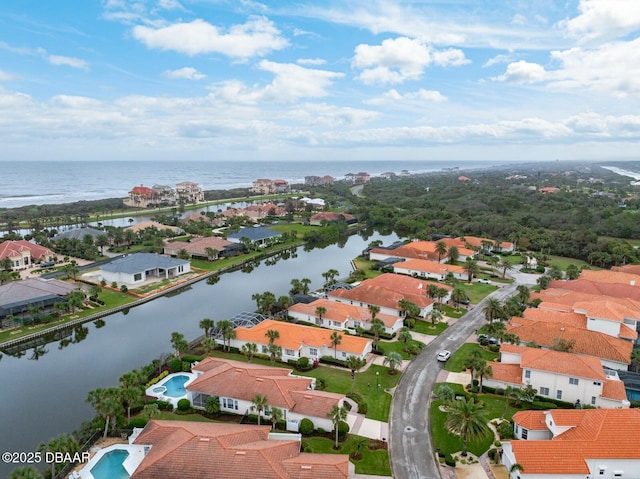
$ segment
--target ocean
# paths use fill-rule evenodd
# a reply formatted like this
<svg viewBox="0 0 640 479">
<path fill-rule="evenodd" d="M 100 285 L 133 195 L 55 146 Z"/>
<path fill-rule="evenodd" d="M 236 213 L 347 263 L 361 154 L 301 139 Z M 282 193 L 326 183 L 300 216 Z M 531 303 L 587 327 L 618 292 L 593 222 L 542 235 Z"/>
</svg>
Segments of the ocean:
<svg viewBox="0 0 640 479">
<path fill-rule="evenodd" d="M 481 161 L 452 162 L 442 161 L 377 161 L 277 162 L 249 161 L 239 162 L 207 161 L 186 161 L 164 162 L 135 161 L 131 162 L 118 161 L 108 162 L 95 161 L 77 162 L 42 161 L 30 162 L 6 161 L 0 163 L 3 171 L 0 181 L 0 209 L 32 205 L 70 203 L 76 201 L 126 197 L 131 188 L 138 185 L 152 186 L 158 184 L 174 186 L 177 182 L 190 181 L 197 183 L 205 190 L 214 190 L 249 187 L 256 178 L 284 179 L 290 183 L 303 183 L 305 176 L 314 175 L 319 176 L 330 175 L 339 180 L 349 173 L 367 172 L 374 177 L 389 171 L 399 174 L 403 169 L 412 174 L 430 172 L 455 167 L 464 170 L 502 166 L 508 163 Z"/>
</svg>

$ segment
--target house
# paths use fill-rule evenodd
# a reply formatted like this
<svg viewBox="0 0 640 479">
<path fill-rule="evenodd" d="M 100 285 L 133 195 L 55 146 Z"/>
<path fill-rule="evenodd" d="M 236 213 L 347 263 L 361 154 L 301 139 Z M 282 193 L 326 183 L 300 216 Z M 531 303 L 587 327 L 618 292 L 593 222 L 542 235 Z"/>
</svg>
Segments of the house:
<svg viewBox="0 0 640 479">
<path fill-rule="evenodd" d="M 176 193 L 179 201 L 186 203 L 192 204 L 196 204 L 204 201 L 204 193 L 199 185 L 193 182 L 189 181 L 185 181 L 176 184 Z"/>
<path fill-rule="evenodd" d="M 297 435 L 270 433 L 270 426 L 262 426 L 166 420 L 151 420 L 133 439 L 133 444 L 144 445 L 144 456 L 132 475 L 130 479 L 191 478 L 205 478 L 224 477 L 228 479 L 244 479 L 258 477 L 262 479 L 308 479 L 314 477 L 328 477 L 338 479 L 354 477 L 355 469 L 345 454 L 314 454 L 301 452 L 301 436 Z"/>
<path fill-rule="evenodd" d="M 510 477 L 524 479 L 568 479 L 601 478 L 606 479 L 639 477 L 640 465 L 640 448 L 630 432 L 640 430 L 640 409 L 591 409 L 561 410 L 545 411 L 520 411 L 513 415 L 515 436 L 522 439 L 503 443 L 502 461 L 508 470 L 516 463 L 522 465 L 522 471 L 512 473 Z"/>
<path fill-rule="evenodd" d="M 358 336 L 343 334 L 340 343 L 334 347 L 331 338 L 333 331 L 327 329 L 300 325 L 268 319 L 252 327 L 235 327 L 236 338 L 230 341 L 231 346 L 241 349 L 245 343 L 255 343 L 258 347 L 258 351 L 263 354 L 268 354 L 269 340 L 266 333 L 271 330 L 278 332 L 279 338 L 274 340 L 274 344 L 282 348 L 282 361 L 297 360 L 302 357 L 306 357 L 313 361 L 325 356 L 332 356 L 345 361 L 349 356 L 356 356 L 364 359 L 372 351 L 372 341 Z"/>
<path fill-rule="evenodd" d="M 358 172 L 354 177 L 354 183 L 357 184 L 365 184 L 369 182 L 370 180 L 370 175 L 366 172 Z"/>
<path fill-rule="evenodd" d="M 417 259 L 409 259 L 405 261 L 392 264 L 394 273 L 401 274 L 423 278 L 429 278 L 444 281 L 450 272 L 456 280 L 467 280 L 467 274 L 464 268 L 456 265 L 445 264 L 427 260 Z"/>
<path fill-rule="evenodd" d="M 268 240 L 281 238 L 281 233 L 277 232 L 265 227 L 260 226 L 258 227 L 245 227 L 236 232 L 228 234 L 226 239 L 233 243 L 243 243 L 243 238 L 255 245 L 266 245 Z"/>
<path fill-rule="evenodd" d="M 458 177 L 458 181 L 459 181 L 463 183 L 470 182 L 471 180 L 470 178 L 462 175 Z"/>
<path fill-rule="evenodd" d="M 633 343 L 630 341 L 587 329 L 587 320 L 583 315 L 550 311 L 536 310 L 543 319 L 528 319 L 526 312 L 524 318 L 514 317 L 507 323 L 506 332 L 516 334 L 523 343 L 534 343 L 546 349 L 551 349 L 558 340 L 563 340 L 573 345 L 569 352 L 591 356 L 598 358 L 604 367 L 617 370 L 627 370 L 629 365 Z M 561 320 L 566 317 L 566 321 Z"/>
<path fill-rule="evenodd" d="M 63 239 L 74 239 L 78 240 L 83 241 L 87 235 L 91 236 L 93 240 L 102 235 L 106 235 L 105 231 L 94 228 L 88 227 L 83 227 L 79 228 L 75 228 L 61 232 L 51 238 L 54 242 Z"/>
<path fill-rule="evenodd" d="M 283 412 L 283 419 L 287 425 L 287 430 L 298 432 L 299 422 L 304 418 L 310 419 L 316 428 L 322 428 L 328 431 L 333 430 L 333 424 L 328 415 L 334 406 L 343 406 L 344 395 L 315 390 L 315 379 L 293 375 L 291 369 L 269 366 L 211 357 L 207 357 L 191 368 L 197 377 L 185 386 L 190 402 L 197 408 L 204 408 L 209 397 L 219 397 L 221 411 L 229 412 L 241 415 L 258 412 L 252 411 L 253 399 L 259 394 L 268 398 L 268 405 L 280 408 Z M 268 418 L 267 412 L 262 410 L 261 415 Z"/>
<path fill-rule="evenodd" d="M 253 181 L 250 191 L 257 194 L 268 194 L 281 193 L 289 191 L 289 185 L 287 181 L 280 179 L 273 180 L 261 178 Z"/>
<path fill-rule="evenodd" d="M 484 385 L 491 387 L 504 389 L 507 385 L 520 387 L 530 384 L 538 391 L 538 396 L 551 398 L 567 402 L 604 408 L 629 407 L 624 385 L 614 370 L 604 369 L 598 358 L 577 354 L 506 344 L 501 344 L 500 349 L 500 362 L 490 362 L 493 374 L 484 380 Z"/>
<path fill-rule="evenodd" d="M 496 241 L 488 238 L 469 236 L 457 237 L 452 241 L 452 245 L 454 244 L 459 247 L 465 247 L 471 249 L 480 249 L 484 248 L 493 252 L 513 252 L 515 249 L 515 244 L 511 242 L 501 241 Z"/>
<path fill-rule="evenodd" d="M 176 191 L 172 186 L 168 185 L 154 184 L 152 189 L 156 191 L 159 197 L 158 205 L 166 206 L 173 205 L 177 204 Z"/>
<path fill-rule="evenodd" d="M 140 185 L 132 188 L 128 194 L 129 196 L 122 201 L 126 206 L 138 208 L 146 208 L 159 206 L 161 202 L 161 197 L 160 192 L 154 189 Z"/>
<path fill-rule="evenodd" d="M 598 271 L 585 269 L 581 271 L 580 279 L 588 280 L 601 283 L 608 283 L 628 285 L 636 287 L 640 287 L 640 275 L 631 273 L 629 269 L 625 270 L 600 270 Z"/>
<path fill-rule="evenodd" d="M 178 241 L 164 243 L 164 254 L 173 256 L 177 256 L 181 250 L 185 250 L 189 254 L 191 258 L 217 259 L 226 249 L 235 243 L 217 237 L 192 237 L 188 242 Z"/>
<path fill-rule="evenodd" d="M 438 262 L 446 261 L 448 258 L 447 254 L 441 255 L 436 252 L 437 245 L 438 241 L 415 241 L 398 246 L 394 249 L 382 248 L 374 248 L 369 251 L 369 259 L 374 260 L 383 260 L 392 257 L 398 257 L 408 259 L 420 259 Z M 448 238 L 444 238 L 439 241 L 443 241 L 448 248 L 452 245 L 456 246 L 458 250 L 458 261 L 464 261 L 469 257 L 474 257 L 477 253 L 472 249 L 468 248 L 458 242 L 451 242 L 447 243 Z"/>
<path fill-rule="evenodd" d="M 169 225 L 165 225 L 161 223 L 154 221 L 145 221 L 140 223 L 127 227 L 125 229 L 133 231 L 136 233 L 140 232 L 148 228 L 153 228 L 159 230 L 164 230 L 169 231 L 176 235 L 184 233 L 182 229 L 178 227 Z"/>
<path fill-rule="evenodd" d="M 543 194 L 550 194 L 557 193 L 561 190 L 559 188 L 555 187 L 541 187 L 543 188 L 538 188 L 538 190 L 537 191 Z"/>
<path fill-rule="evenodd" d="M 172 278 L 190 272 L 190 265 L 189 261 L 173 258 L 167 256 L 149 253 L 132 253 L 116 259 L 100 267 L 100 276 L 108 283 L 115 282 L 119 284 L 136 285 L 154 278 L 161 279 Z"/>
<path fill-rule="evenodd" d="M 321 185 L 322 183 L 322 177 L 314 175 L 309 175 L 304 177 L 304 179 L 305 185 L 314 186 Z"/>
<path fill-rule="evenodd" d="M 317 299 L 310 303 L 298 303 L 293 305 L 288 308 L 288 315 L 299 321 L 303 321 L 315 324 L 319 326 L 337 330 L 348 330 L 354 335 L 358 329 L 368 330 L 371 326 L 371 313 L 368 308 L 324 299 Z M 396 315 L 384 314 L 380 313 L 375 316 L 383 322 L 387 334 L 393 335 L 403 327 L 403 318 Z M 320 315 L 317 312 L 318 308 L 324 308 L 325 312 Z"/>
<path fill-rule="evenodd" d="M 640 289 L 634 285 L 630 284 L 620 283 L 594 281 L 589 279 L 580 278 L 575 280 L 554 280 L 550 282 L 548 289 L 554 290 L 575 291 L 573 292 L 593 295 L 606 296 L 631 299 L 640 303 Z M 638 273 L 632 270 L 625 270 L 625 272 L 637 275 Z"/>
<path fill-rule="evenodd" d="M 377 277 L 365 280 L 358 286 L 350 290 L 342 289 L 337 289 L 326 293 L 328 299 L 363 307 L 375 305 L 380 307 L 380 313 L 401 316 L 400 300 L 408 301 L 416 305 L 420 310 L 420 316 L 425 317 L 432 311 L 434 301 L 427 297 L 427 282 L 416 278 L 390 273 L 386 273 Z M 449 286 L 440 284 L 439 286 L 449 291 L 453 290 Z"/>
<path fill-rule="evenodd" d="M 9 259 L 12 264 L 12 270 L 18 270 L 25 269 L 41 262 L 53 261 L 54 257 L 54 253 L 49 249 L 31 242 L 24 240 L 18 240 L 16 241 L 8 240 L 0 243 L 0 260 Z"/>
<path fill-rule="evenodd" d="M 357 220 L 355 216 L 350 214 L 345 213 L 331 212 L 321 212 L 311 216 L 308 222 L 312 225 L 322 225 L 328 223 L 340 221 L 344 221 L 349 225 L 357 223 Z"/>
<path fill-rule="evenodd" d="M 14 281 L 0 286 L 0 328 L 2 328 L 2 321 L 9 316 L 21 317 L 22 316 L 30 316 L 29 309 L 33 307 L 41 308 L 43 312 L 48 312 L 56 303 L 66 301 L 66 297 L 70 292 L 82 289 L 79 285 L 54 279 L 32 278 L 19 281 Z"/>
</svg>

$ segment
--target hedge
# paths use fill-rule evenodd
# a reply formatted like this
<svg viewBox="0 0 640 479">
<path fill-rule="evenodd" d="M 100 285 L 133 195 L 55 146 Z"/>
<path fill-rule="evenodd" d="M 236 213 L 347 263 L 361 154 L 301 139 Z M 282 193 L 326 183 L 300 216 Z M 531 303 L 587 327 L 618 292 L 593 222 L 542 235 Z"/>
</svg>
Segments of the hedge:
<svg viewBox="0 0 640 479">
<path fill-rule="evenodd" d="M 303 435 L 309 435 L 313 433 L 315 428 L 313 423 L 310 419 L 306 418 L 304 418 L 300 421 L 299 428 L 299 432 Z"/>
<path fill-rule="evenodd" d="M 168 371 L 163 371 L 161 374 L 156 377 L 152 379 L 146 384 L 145 389 L 146 389 L 152 385 L 156 384 L 158 382 L 162 379 L 166 377 L 169 373 Z"/>
<path fill-rule="evenodd" d="M 347 368 L 346 361 L 341 360 L 333 357 L 331 356 L 323 356 L 319 359 L 321 363 L 326 363 L 340 366 L 346 368 Z"/>
</svg>

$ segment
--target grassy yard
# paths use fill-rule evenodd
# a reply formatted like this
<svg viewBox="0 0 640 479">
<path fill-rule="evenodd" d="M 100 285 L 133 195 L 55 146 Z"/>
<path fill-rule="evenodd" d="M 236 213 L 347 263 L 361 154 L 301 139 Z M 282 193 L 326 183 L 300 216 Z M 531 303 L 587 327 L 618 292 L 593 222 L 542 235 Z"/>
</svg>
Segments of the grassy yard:
<svg viewBox="0 0 640 479">
<path fill-rule="evenodd" d="M 461 372 L 465 369 L 463 365 L 468 355 L 474 350 L 480 350 L 483 358 L 487 361 L 492 361 L 497 358 L 500 354 L 491 352 L 474 343 L 464 343 L 459 349 L 455 351 L 447 362 L 445 368 L 447 371 L 456 372 Z"/>
<path fill-rule="evenodd" d="M 429 321 L 421 320 L 416 320 L 414 327 L 411 331 L 413 332 L 430 335 L 436 336 L 442 333 L 448 326 L 448 324 L 444 322 L 439 322 L 434 325 Z"/>
<path fill-rule="evenodd" d="M 557 256 L 549 256 L 548 264 L 551 266 L 555 265 L 559 266 L 561 270 L 566 271 L 567 267 L 571 264 L 575 265 L 579 268 L 585 267 L 591 269 L 601 269 L 590 265 L 585 261 L 572 258 L 563 257 Z"/>
<path fill-rule="evenodd" d="M 477 283 L 477 282 L 469 284 L 465 282 L 461 282 L 457 285 L 466 292 L 471 302 L 472 303 L 476 304 L 489 294 L 498 289 L 498 287 L 490 284 Z"/>
<path fill-rule="evenodd" d="M 322 229 L 322 226 L 309 225 L 305 225 L 298 223 L 287 223 L 279 222 L 278 224 L 268 225 L 268 228 L 281 233 L 291 233 L 291 231 L 295 231 L 297 234 L 297 238 L 301 238 L 306 232 L 318 230 Z"/>
<path fill-rule="evenodd" d="M 305 451 L 316 453 L 348 454 L 355 453 L 358 449 L 358 444 L 361 444 L 359 451 L 362 455 L 361 460 L 351 460 L 355 465 L 355 472 L 358 474 L 366 474 L 387 476 L 391 476 L 391 469 L 387 449 L 372 449 L 371 446 L 376 444 L 375 442 L 360 436 L 349 434 L 343 442 L 339 442 L 340 450 L 334 450 L 335 440 L 323 437 L 306 437 L 302 439 L 305 446 Z"/>
<path fill-rule="evenodd" d="M 411 360 L 414 356 L 404 351 L 405 345 L 400 341 L 387 342 L 381 341 L 377 347 L 383 351 L 385 356 L 392 352 L 396 352 L 400 354 L 406 360 Z M 420 350 L 426 345 L 420 341 L 413 340 L 407 345 L 407 349 L 409 349 L 413 346 Z"/>
<path fill-rule="evenodd" d="M 363 279 L 368 279 L 376 277 L 382 274 L 382 271 L 372 269 L 376 262 L 374 261 L 368 260 L 360 256 L 353 259 L 353 262 L 358 270 L 365 272 L 365 278 Z"/>
<path fill-rule="evenodd" d="M 467 312 L 466 308 L 465 308 L 461 306 L 460 309 L 456 309 L 450 306 L 446 305 L 439 305 L 438 308 L 444 315 L 453 318 L 459 318 Z"/>
</svg>

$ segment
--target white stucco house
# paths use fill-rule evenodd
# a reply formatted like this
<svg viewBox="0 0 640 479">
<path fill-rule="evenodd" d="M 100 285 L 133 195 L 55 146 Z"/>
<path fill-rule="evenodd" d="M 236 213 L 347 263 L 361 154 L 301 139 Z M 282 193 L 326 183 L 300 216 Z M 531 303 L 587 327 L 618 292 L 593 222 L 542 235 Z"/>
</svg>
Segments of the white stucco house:
<svg viewBox="0 0 640 479">
<path fill-rule="evenodd" d="M 175 277 L 190 272 L 190 262 L 185 260 L 170 257 L 162 255 L 147 253 L 134 253 L 114 260 L 100 267 L 100 276 L 108 283 L 115 282 L 119 284 L 133 285 L 140 284 L 147 280 L 155 278 L 162 279 Z"/>
<path fill-rule="evenodd" d="M 565 410 L 558 409 L 547 411 L 524 411 L 514 414 L 514 432 L 518 440 L 503 442 L 502 463 L 509 469 L 516 463 L 522 466 L 522 471 L 515 471 L 510 474 L 513 479 L 614 479 L 619 478 L 636 479 L 640 478 L 640 448 L 631 431 L 640 431 L 640 409 L 587 409 Z"/>
<path fill-rule="evenodd" d="M 187 397 L 195 408 L 204 409 L 207 399 L 212 396 L 219 398 L 221 411 L 242 415 L 246 413 L 251 414 L 259 414 L 253 407 L 256 395 L 267 396 L 268 405 L 280 408 L 283 412 L 288 430 L 297 432 L 300 421 L 304 418 L 310 419 L 316 428 L 322 428 L 328 431 L 333 431 L 333 424 L 328 415 L 334 406 L 343 406 L 345 395 L 315 390 L 315 379 L 293 375 L 292 370 L 278 367 L 274 367 L 217 358 L 208 357 L 193 366 L 192 371 L 198 377 L 186 385 Z M 266 410 L 260 414 L 266 420 L 269 416 Z"/>
<path fill-rule="evenodd" d="M 422 278 L 428 278 L 440 281 L 444 281 L 450 272 L 455 279 L 465 281 L 468 275 L 464 268 L 460 266 L 419 259 L 410 259 L 405 261 L 392 264 L 394 273 L 402 274 Z"/>
</svg>

